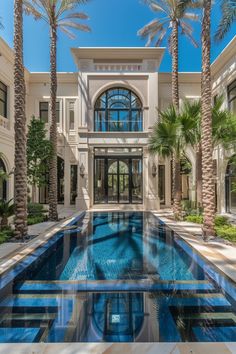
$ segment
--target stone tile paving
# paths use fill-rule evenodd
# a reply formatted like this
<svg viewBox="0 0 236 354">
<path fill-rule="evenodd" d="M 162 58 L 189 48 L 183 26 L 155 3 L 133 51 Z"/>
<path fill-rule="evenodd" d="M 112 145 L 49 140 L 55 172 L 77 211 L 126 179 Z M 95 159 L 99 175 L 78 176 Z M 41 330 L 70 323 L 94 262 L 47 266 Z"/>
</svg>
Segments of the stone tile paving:
<svg viewBox="0 0 236 354">
<path fill-rule="evenodd" d="M 39 344 L 0 344 L 0 354 L 55 354 L 55 352 L 59 354 L 85 354 L 89 353 L 94 354 L 168 354 L 236 354 L 236 344 L 230 343 L 146 343 L 98 343 L 73 343 L 51 344 L 37 343 Z"/>
</svg>

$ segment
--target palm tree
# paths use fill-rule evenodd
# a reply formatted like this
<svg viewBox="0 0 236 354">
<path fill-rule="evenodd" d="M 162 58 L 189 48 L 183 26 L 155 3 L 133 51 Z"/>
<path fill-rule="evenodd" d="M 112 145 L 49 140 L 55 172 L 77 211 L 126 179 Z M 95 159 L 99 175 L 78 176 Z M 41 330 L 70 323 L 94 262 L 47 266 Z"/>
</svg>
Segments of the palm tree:
<svg viewBox="0 0 236 354">
<path fill-rule="evenodd" d="M 192 35 L 193 29 L 188 20 L 198 21 L 199 16 L 193 12 L 188 12 L 188 8 L 199 7 L 198 2 L 194 3 L 190 0 L 145 0 L 145 4 L 146 2 L 154 12 L 159 13 L 164 16 L 155 19 L 138 31 L 138 35 L 148 39 L 146 46 L 153 44 L 156 46 L 160 45 L 166 36 L 168 37 L 169 47 L 172 58 L 172 101 L 178 112 L 179 109 L 179 95 L 178 72 L 178 62 L 179 54 L 178 50 L 179 42 L 179 29 L 191 42 L 196 48 L 197 44 Z M 174 213 L 177 219 L 180 215 L 181 210 L 180 199 L 181 194 L 180 175 L 180 166 L 178 158 L 173 154 L 172 159 L 173 177 L 172 188 L 174 199 Z"/>
<path fill-rule="evenodd" d="M 204 212 L 203 215 L 203 237 L 205 241 L 211 236 L 215 235 L 214 227 L 215 205 L 215 196 L 213 174 L 214 171 L 213 166 L 213 150 L 212 127 L 212 117 L 211 102 L 212 98 L 211 83 L 211 65 L 210 61 L 211 43 L 210 31 L 211 25 L 211 12 L 212 4 L 211 0 L 203 0 L 203 7 L 202 30 L 201 38 L 202 44 L 202 63 L 201 86 L 201 135 L 202 157 L 202 173 L 203 177 L 202 184 L 202 199 Z"/>
<path fill-rule="evenodd" d="M 14 7 L 14 50 L 15 54 L 14 59 L 14 108 L 15 130 L 15 167 L 14 174 L 15 194 L 14 198 L 15 204 L 15 234 L 16 238 L 23 238 L 27 232 L 27 173 L 26 150 L 26 127 L 25 104 L 25 85 L 24 76 L 23 53 L 23 0 L 15 0 Z"/>
<path fill-rule="evenodd" d="M 236 136 L 236 116 L 226 109 L 222 108 L 224 101 L 223 95 L 216 98 L 216 99 L 212 108 L 212 142 L 214 148 L 220 145 L 226 149 L 235 148 Z M 194 129 L 190 132 L 191 136 L 191 145 L 195 151 L 196 157 L 196 181 L 197 193 L 196 198 L 198 206 L 202 207 L 202 161 L 201 138 L 201 101 L 197 101 L 193 102 L 185 101 L 182 108 L 182 112 L 187 116 L 189 120 L 192 120 L 192 124 L 190 124 L 191 129 Z M 190 134 L 187 131 L 186 134 Z"/>
<path fill-rule="evenodd" d="M 1 219 L 0 230 L 2 230 L 7 227 L 8 227 L 8 218 L 14 214 L 15 205 L 12 203 L 12 199 L 8 201 L 2 200 L 0 200 L 0 215 Z"/>
<path fill-rule="evenodd" d="M 78 5 L 86 3 L 88 0 L 23 0 L 26 13 L 33 15 L 35 19 L 43 19 L 50 27 L 50 117 L 51 121 L 50 130 L 50 138 L 52 145 L 52 157 L 50 158 L 49 169 L 49 220 L 58 220 L 57 205 L 57 132 L 56 109 L 57 87 L 57 63 L 56 59 L 57 49 L 57 36 L 58 28 L 65 33 L 71 38 L 76 38 L 72 30 L 75 29 L 89 32 L 91 28 L 78 22 L 80 19 L 84 20 L 88 18 L 86 14 L 79 12 L 74 12 Z"/>
<path fill-rule="evenodd" d="M 226 34 L 229 30 L 233 22 L 236 21 L 236 0 L 222 0 L 221 5 L 221 9 L 222 17 L 218 26 L 217 30 L 215 34 L 215 40 L 218 41 L 222 40 Z"/>
<path fill-rule="evenodd" d="M 174 105 L 171 105 L 167 110 L 163 112 L 159 112 L 160 117 L 160 121 L 157 121 L 154 127 L 152 135 L 149 141 L 149 151 L 154 154 L 158 153 L 161 157 L 170 157 L 174 155 L 176 159 L 176 166 L 179 166 L 179 170 L 176 170 L 176 175 L 180 177 L 175 179 L 175 190 L 179 193 L 177 197 L 181 202 L 181 183 L 180 174 L 181 158 L 184 156 L 186 147 L 192 142 L 195 137 L 194 134 L 194 127 L 196 123 L 193 119 L 189 119 L 188 115 L 184 111 L 183 113 L 179 113 Z M 180 215 L 177 216 L 179 219 Z"/>
</svg>

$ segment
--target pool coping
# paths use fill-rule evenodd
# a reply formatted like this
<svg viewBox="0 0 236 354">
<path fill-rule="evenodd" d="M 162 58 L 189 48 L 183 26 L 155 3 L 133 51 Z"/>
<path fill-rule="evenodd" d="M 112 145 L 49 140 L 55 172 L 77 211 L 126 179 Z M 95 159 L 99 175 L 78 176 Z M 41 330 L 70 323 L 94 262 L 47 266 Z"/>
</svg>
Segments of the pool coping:
<svg viewBox="0 0 236 354">
<path fill-rule="evenodd" d="M 88 353 L 97 354 L 147 354 L 221 354 L 236 354 L 236 343 L 226 342 L 228 343 L 194 343 L 196 342 L 188 343 L 151 343 L 106 343 L 86 343 L 82 342 L 80 343 L 52 343 L 16 344 L 0 344 L 0 353 L 5 354 L 54 354 L 55 352 L 63 354 L 84 354 Z"/>
<path fill-rule="evenodd" d="M 81 217 L 86 212 L 84 211 L 74 213 L 74 214 L 69 217 L 58 222 L 57 224 L 50 227 L 32 240 L 26 243 L 19 243 L 21 246 L 14 251 L 10 253 L 4 258 L 0 262 L 0 276 L 5 275 L 3 274 L 10 270 L 17 264 L 28 256 L 33 254 L 33 252 L 40 247 L 46 244 L 57 232 L 61 231 L 61 228 L 68 226 L 72 222 Z"/>
</svg>

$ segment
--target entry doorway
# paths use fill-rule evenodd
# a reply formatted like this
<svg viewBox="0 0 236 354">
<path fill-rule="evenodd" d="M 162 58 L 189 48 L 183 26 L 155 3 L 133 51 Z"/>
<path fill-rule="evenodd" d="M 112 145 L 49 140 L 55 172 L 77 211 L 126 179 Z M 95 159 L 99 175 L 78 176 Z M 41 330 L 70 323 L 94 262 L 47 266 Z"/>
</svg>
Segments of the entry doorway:
<svg viewBox="0 0 236 354">
<path fill-rule="evenodd" d="M 142 186 L 143 182 L 142 165 L 142 158 L 136 157 L 129 158 L 125 157 L 104 157 L 95 157 L 94 166 L 94 203 L 97 204 L 103 203 L 114 204 L 138 204 L 142 203 L 143 197 Z"/>
</svg>

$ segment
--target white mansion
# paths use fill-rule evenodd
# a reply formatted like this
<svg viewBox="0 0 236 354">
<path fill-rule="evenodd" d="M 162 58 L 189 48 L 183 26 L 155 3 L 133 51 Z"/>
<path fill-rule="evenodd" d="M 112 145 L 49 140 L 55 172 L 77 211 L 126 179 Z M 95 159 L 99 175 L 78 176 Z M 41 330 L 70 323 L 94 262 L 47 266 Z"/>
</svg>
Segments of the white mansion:
<svg viewBox="0 0 236 354">
<path fill-rule="evenodd" d="M 58 202 L 67 206 L 74 204 L 80 209 L 99 208 L 108 203 L 111 207 L 118 204 L 127 205 L 133 208 L 156 209 L 171 205 L 171 173 L 170 160 L 149 156 L 148 141 L 153 125 L 157 119 L 157 109 L 165 109 L 171 102 L 171 74 L 158 72 L 165 48 L 73 48 L 71 52 L 78 68 L 78 73 L 58 73 L 58 91 L 57 108 L 58 130 Z M 0 154 L 0 168 L 8 172 L 14 168 L 13 68 L 13 51 L 0 37 Z M 212 64 L 213 100 L 216 95 L 223 94 L 225 98 L 225 106 L 236 112 L 236 37 L 235 37 Z M 236 192 L 232 192 L 232 184 L 236 179 L 236 168 L 231 164 L 234 151 L 225 151 L 219 146 L 214 150 L 215 180 L 218 212 L 236 212 Z M 32 73 L 25 69 L 27 96 L 26 114 L 29 121 L 33 115 L 45 121 L 48 128 L 49 73 Z M 181 102 L 185 99 L 194 100 L 200 98 L 200 73 L 180 73 L 179 77 Z M 182 188 L 183 198 L 195 200 L 195 158 L 193 149 L 187 148 L 186 155 L 193 168 L 182 173 Z M 0 198 L 9 199 L 13 197 L 13 177 L 8 180 L 0 182 Z M 39 203 L 47 203 L 48 190 L 47 184 L 36 192 Z"/>
</svg>

